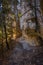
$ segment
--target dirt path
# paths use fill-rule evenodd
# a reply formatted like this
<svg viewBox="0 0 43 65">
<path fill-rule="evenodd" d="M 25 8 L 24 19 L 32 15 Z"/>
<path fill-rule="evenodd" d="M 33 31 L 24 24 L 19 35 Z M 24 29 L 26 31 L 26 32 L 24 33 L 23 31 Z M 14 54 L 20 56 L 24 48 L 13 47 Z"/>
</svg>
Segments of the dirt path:
<svg viewBox="0 0 43 65">
<path fill-rule="evenodd" d="M 20 43 L 16 45 L 16 47 L 11 50 L 10 50 L 5 54 L 3 59 L 0 58 L 0 65 L 43 65 L 43 47 L 29 47 L 32 49 L 29 50 L 23 49 Z"/>
</svg>

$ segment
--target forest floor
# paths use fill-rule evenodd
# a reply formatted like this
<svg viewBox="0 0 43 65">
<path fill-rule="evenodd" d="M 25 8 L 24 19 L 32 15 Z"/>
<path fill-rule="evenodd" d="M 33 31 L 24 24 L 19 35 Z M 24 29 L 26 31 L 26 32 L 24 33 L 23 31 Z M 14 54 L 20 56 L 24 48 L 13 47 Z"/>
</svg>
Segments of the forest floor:
<svg viewBox="0 0 43 65">
<path fill-rule="evenodd" d="M 3 53 L 1 58 L 0 56 L 0 65 L 43 65 L 43 46 L 41 47 L 29 46 L 29 47 L 28 51 L 27 49 L 23 49 L 22 45 L 20 44 L 22 43 L 15 42 L 17 43 L 15 47 L 14 48 L 9 50 L 5 53 L 4 52 L 4 56 Z"/>
</svg>

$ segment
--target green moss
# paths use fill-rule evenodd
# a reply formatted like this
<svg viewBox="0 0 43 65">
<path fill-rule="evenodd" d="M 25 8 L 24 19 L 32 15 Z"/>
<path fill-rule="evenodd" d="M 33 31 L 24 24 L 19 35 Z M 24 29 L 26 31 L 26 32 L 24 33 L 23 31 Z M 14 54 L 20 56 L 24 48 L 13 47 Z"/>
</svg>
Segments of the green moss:
<svg viewBox="0 0 43 65">
<path fill-rule="evenodd" d="M 18 14 L 19 18 L 23 15 L 21 13 Z"/>
</svg>

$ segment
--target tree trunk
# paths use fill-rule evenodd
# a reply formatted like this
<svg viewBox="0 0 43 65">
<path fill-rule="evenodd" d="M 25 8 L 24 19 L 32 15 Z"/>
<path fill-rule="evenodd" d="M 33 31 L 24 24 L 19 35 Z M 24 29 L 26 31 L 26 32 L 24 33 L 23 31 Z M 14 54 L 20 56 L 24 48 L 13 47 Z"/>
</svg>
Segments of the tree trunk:
<svg viewBox="0 0 43 65">
<path fill-rule="evenodd" d="M 18 38 L 19 35 L 18 36 L 17 31 L 19 34 L 20 29 L 20 23 L 19 19 L 18 12 L 17 6 L 15 6 L 15 10 L 16 22 L 16 30 L 17 32 L 16 33 Z"/>
<path fill-rule="evenodd" d="M 5 19 L 5 15 L 3 12 L 2 20 L 3 19 L 2 23 L 3 21 L 4 32 L 5 32 L 6 44 L 6 45 L 9 50 L 8 40 L 7 42 L 7 37 L 6 26 Z"/>
<path fill-rule="evenodd" d="M 36 3 L 37 5 L 36 0 L 34 0 L 34 4 L 35 8 L 34 6 L 35 14 L 35 18 L 36 26 L 36 30 L 34 31 L 39 32 L 40 32 L 38 20 L 37 15 Z"/>
</svg>

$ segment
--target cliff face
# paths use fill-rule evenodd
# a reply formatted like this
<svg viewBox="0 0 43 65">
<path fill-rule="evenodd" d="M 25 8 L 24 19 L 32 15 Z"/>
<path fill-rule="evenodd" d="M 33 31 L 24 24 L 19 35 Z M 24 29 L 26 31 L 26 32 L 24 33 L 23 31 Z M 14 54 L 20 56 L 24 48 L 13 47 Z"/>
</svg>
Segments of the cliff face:
<svg viewBox="0 0 43 65">
<path fill-rule="evenodd" d="M 22 1 L 21 7 L 21 11 L 22 17 L 20 17 L 20 20 L 21 28 L 25 27 L 23 28 L 26 29 L 28 27 L 32 28 L 36 26 L 34 26 L 35 24 L 36 23 L 32 22 L 31 18 L 35 17 L 31 15 L 34 15 L 34 13 L 32 9 L 30 8 L 30 4 L 28 7 L 28 2 L 23 1 L 25 2 Z"/>
<path fill-rule="evenodd" d="M 21 3 L 19 7 L 20 7 L 21 17 L 20 17 L 20 27 L 22 31 L 22 34 L 24 37 L 29 39 L 30 38 L 30 41 L 32 40 L 32 41 L 34 41 L 34 44 L 38 45 L 39 44 L 39 41 L 38 41 L 39 39 L 38 36 L 41 36 L 43 38 L 43 22 L 42 22 L 42 13 L 41 14 L 40 1 L 38 0 L 35 1 L 35 0 L 29 1 L 29 2 L 25 0 L 21 0 Z M 38 28 L 38 32 L 35 32 L 35 30 L 37 30 L 37 28 Z M 26 32 L 27 29 L 28 29 L 28 34 Z M 36 24 L 36 21 L 37 21 L 37 24 Z M 31 36 L 32 38 L 30 38 Z M 38 19 L 36 20 L 36 19 Z M 38 26 L 37 25 L 38 24 Z M 31 43 L 32 44 L 32 42 Z M 37 16 L 37 17 L 36 17 Z M 39 27 L 38 27 L 39 26 Z M 29 35 L 29 36 L 28 36 Z M 33 37 L 32 36 L 33 36 Z M 38 38 L 38 39 L 37 38 Z"/>
</svg>

